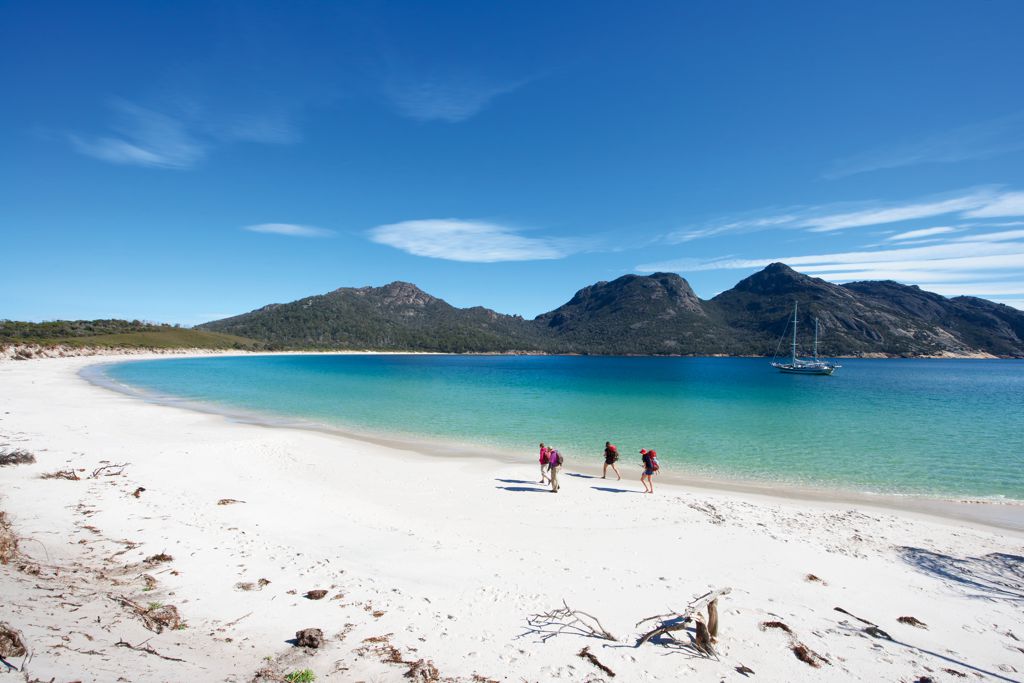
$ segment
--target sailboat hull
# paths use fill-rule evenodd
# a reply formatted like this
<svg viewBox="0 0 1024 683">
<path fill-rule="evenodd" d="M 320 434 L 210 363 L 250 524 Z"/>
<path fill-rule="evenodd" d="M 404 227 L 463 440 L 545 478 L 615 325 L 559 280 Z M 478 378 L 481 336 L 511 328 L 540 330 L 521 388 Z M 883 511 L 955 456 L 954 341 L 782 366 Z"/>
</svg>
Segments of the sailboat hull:
<svg viewBox="0 0 1024 683">
<path fill-rule="evenodd" d="M 777 368 L 780 372 L 790 374 L 813 375 L 832 375 L 835 370 L 838 366 L 823 363 L 802 365 L 797 365 L 782 363 L 772 363 L 773 367 Z"/>
</svg>

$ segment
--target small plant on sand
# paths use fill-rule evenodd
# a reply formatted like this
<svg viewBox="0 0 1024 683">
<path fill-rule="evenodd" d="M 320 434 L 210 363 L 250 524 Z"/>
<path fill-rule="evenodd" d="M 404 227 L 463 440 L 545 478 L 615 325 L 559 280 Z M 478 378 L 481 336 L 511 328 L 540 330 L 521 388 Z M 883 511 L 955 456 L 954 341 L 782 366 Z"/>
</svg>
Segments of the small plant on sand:
<svg viewBox="0 0 1024 683">
<path fill-rule="evenodd" d="M 148 610 L 151 611 L 157 610 L 163 606 L 163 603 L 159 602 L 150 602 L 148 605 Z"/>
<path fill-rule="evenodd" d="M 290 683 L 312 683 L 317 678 L 312 670 L 307 668 L 307 669 L 294 671 L 288 674 L 283 678 Z"/>
</svg>

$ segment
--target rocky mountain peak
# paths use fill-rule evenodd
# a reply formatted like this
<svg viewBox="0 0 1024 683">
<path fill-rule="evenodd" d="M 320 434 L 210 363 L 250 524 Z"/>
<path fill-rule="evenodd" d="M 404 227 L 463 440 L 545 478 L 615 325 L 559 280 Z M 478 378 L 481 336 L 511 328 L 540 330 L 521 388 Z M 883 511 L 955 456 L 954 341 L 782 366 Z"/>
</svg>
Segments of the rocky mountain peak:
<svg viewBox="0 0 1024 683">
<path fill-rule="evenodd" d="M 748 292 L 762 294 L 775 294 L 789 292 L 796 288 L 806 285 L 816 279 L 803 274 L 799 273 L 783 263 L 777 262 L 770 264 L 760 271 L 740 281 L 733 289 Z"/>
<path fill-rule="evenodd" d="M 395 281 L 380 287 L 364 287 L 353 290 L 355 294 L 366 297 L 378 298 L 381 304 L 388 306 L 408 306 L 423 307 L 441 300 L 428 294 L 412 283 L 401 281 Z"/>
</svg>

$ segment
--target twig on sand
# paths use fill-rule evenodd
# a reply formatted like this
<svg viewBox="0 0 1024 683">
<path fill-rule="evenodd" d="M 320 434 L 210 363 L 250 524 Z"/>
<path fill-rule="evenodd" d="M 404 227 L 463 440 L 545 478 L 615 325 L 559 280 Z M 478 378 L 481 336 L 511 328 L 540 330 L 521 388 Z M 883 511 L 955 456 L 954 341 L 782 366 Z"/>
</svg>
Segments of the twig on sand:
<svg viewBox="0 0 1024 683">
<path fill-rule="evenodd" d="M 253 612 L 250 612 L 234 620 L 223 625 L 222 628 L 228 628 L 237 624 L 244 619 L 253 614 Z"/>
<path fill-rule="evenodd" d="M 124 470 L 130 463 L 125 463 L 113 464 L 109 464 L 98 467 L 90 474 L 88 478 L 93 479 L 99 478 L 101 476 L 118 476 L 122 475 Z"/>
<path fill-rule="evenodd" d="M 142 652 L 153 655 L 168 661 L 185 662 L 186 660 L 161 654 L 150 646 L 145 644 L 149 641 L 144 641 L 138 645 L 133 645 L 122 639 L 115 643 L 115 646 L 128 648 L 129 649 Z"/>
<path fill-rule="evenodd" d="M 76 472 L 70 468 L 66 470 L 61 470 L 40 475 L 40 478 L 45 479 L 60 479 L 77 481 L 81 479 Z"/>
<path fill-rule="evenodd" d="M 598 619 L 591 614 L 570 608 L 564 599 L 562 607 L 549 612 L 532 615 L 526 620 L 531 631 L 540 634 L 541 641 L 545 641 L 557 635 L 566 634 L 597 638 L 614 642 L 618 640 L 605 629 Z"/>
<path fill-rule="evenodd" d="M 615 677 L 616 675 L 614 671 L 598 660 L 596 656 L 589 651 L 589 646 L 586 646 L 579 652 L 577 656 L 588 661 L 610 677 Z"/>
<path fill-rule="evenodd" d="M 857 616 L 846 610 L 841 607 L 835 607 L 834 610 L 835 611 L 845 614 L 861 622 L 870 626 L 875 626 L 875 623 Z"/>
<path fill-rule="evenodd" d="M 835 607 L 834 610 L 847 615 L 869 626 L 862 631 L 873 637 L 892 641 L 893 640 L 892 636 L 872 622 L 857 616 L 846 610 L 840 607 Z"/>
</svg>

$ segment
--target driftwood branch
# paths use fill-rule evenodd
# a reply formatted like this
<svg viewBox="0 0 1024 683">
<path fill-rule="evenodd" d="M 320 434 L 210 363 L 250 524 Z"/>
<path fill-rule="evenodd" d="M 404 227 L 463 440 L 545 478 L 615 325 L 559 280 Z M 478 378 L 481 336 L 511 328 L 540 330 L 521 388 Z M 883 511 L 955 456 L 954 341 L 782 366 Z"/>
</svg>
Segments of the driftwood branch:
<svg viewBox="0 0 1024 683">
<path fill-rule="evenodd" d="M 532 615 L 526 620 L 530 632 L 539 634 L 542 641 L 546 641 L 555 636 L 562 634 L 567 634 L 613 641 L 618 640 L 607 631 L 596 617 L 588 613 L 570 608 L 563 599 L 563 607 L 544 613 Z"/>
<path fill-rule="evenodd" d="M 674 615 L 673 619 L 665 621 L 663 620 L 659 626 L 641 636 L 637 643 L 637 647 L 646 643 L 652 639 L 658 637 L 665 635 L 669 635 L 674 639 L 670 634 L 676 631 L 684 630 L 687 623 L 692 619 L 689 617 L 682 617 L 678 615 Z"/>
<path fill-rule="evenodd" d="M 186 662 L 183 659 L 172 657 L 161 654 L 150 646 L 146 644 L 149 641 L 144 641 L 137 646 L 133 645 L 122 639 L 115 643 L 115 646 L 122 647 L 156 656 L 167 661 Z"/>
<path fill-rule="evenodd" d="M 717 611 L 718 598 L 717 597 L 708 603 L 708 621 L 707 628 L 712 642 L 717 641 L 718 625 L 718 609 Z"/>
<path fill-rule="evenodd" d="M 638 647 L 657 637 L 668 635 L 675 639 L 671 634 L 677 631 L 684 630 L 688 622 L 692 621 L 697 614 L 707 606 L 709 613 L 708 626 L 699 621 L 698 632 L 702 627 L 707 637 L 707 648 L 701 647 L 699 642 L 695 642 L 695 648 L 699 651 L 706 654 L 712 654 L 711 643 L 717 636 L 718 626 L 717 599 L 732 592 L 730 588 L 725 587 L 707 593 L 696 598 L 682 611 L 649 617 L 637 623 L 637 626 L 652 621 L 659 621 L 658 626 L 642 635 L 637 642 Z M 714 634 L 711 633 L 710 625 L 714 626 Z"/>
<path fill-rule="evenodd" d="M 695 626 L 696 634 L 693 638 L 692 644 L 695 649 L 700 653 L 710 657 L 717 656 L 712 644 L 712 640 L 707 627 L 699 617 L 695 621 Z"/>
</svg>

